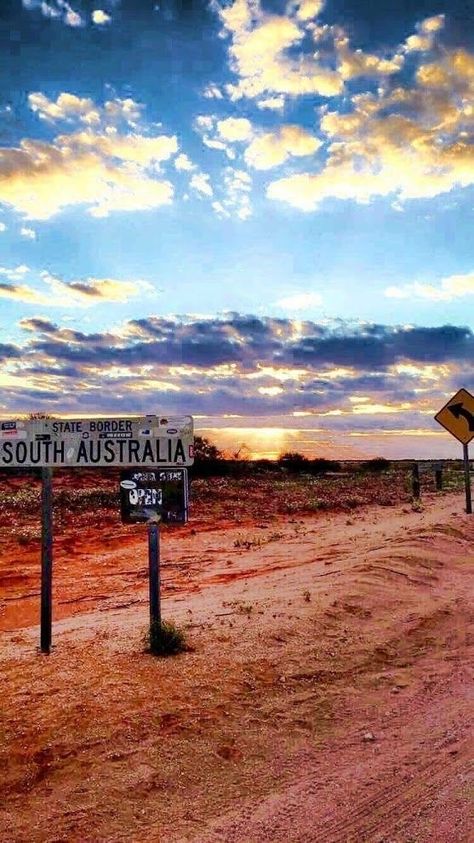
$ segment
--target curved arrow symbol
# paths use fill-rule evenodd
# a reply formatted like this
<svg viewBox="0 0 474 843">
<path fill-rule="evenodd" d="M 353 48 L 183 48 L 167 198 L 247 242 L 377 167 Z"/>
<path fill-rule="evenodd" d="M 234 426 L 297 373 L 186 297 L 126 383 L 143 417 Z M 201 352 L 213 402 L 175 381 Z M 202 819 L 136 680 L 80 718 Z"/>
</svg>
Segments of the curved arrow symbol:
<svg viewBox="0 0 474 843">
<path fill-rule="evenodd" d="M 449 411 L 458 419 L 462 416 L 466 419 L 470 431 L 474 431 L 474 415 L 466 409 L 464 407 L 462 403 L 456 403 L 448 407 Z"/>
</svg>

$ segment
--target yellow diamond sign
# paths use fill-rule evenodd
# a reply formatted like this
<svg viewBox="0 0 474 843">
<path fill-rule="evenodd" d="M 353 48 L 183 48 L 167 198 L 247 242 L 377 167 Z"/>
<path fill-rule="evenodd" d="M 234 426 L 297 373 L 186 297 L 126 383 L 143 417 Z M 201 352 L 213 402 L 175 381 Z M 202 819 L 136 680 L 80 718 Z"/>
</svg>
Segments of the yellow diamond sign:
<svg viewBox="0 0 474 843">
<path fill-rule="evenodd" d="M 466 445 L 474 438 L 474 396 L 464 389 L 460 389 L 436 415 L 435 420 L 440 424 L 462 443 Z"/>
</svg>

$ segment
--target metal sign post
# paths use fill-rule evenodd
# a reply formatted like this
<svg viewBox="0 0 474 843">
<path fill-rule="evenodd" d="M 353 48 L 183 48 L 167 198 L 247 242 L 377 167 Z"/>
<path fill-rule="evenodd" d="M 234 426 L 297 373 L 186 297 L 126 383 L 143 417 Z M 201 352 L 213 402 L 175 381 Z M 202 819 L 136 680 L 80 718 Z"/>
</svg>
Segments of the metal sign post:
<svg viewBox="0 0 474 843">
<path fill-rule="evenodd" d="M 52 468 L 42 468 L 42 475 L 41 513 L 42 525 L 41 548 L 41 600 L 40 623 L 40 643 L 41 651 L 50 654 L 52 636 L 52 573 L 53 551 L 53 529 L 52 506 Z"/>
<path fill-rule="evenodd" d="M 470 465 L 469 460 L 468 445 L 464 443 L 463 448 L 464 474 L 465 480 L 466 506 L 466 514 L 472 514 L 472 501 L 471 494 L 470 471 Z"/>
<path fill-rule="evenodd" d="M 468 444 L 474 437 L 474 396 L 465 389 L 460 389 L 433 418 L 463 444 L 463 454 L 466 501 L 466 514 L 472 514 L 472 506 Z"/>
<path fill-rule="evenodd" d="M 160 541 L 159 520 L 153 520 L 148 523 L 148 542 L 149 564 L 149 591 L 150 613 L 150 626 L 157 624 L 161 624 L 161 598 L 160 591 L 161 587 L 160 578 Z"/>
<path fill-rule="evenodd" d="M 158 522 L 186 523 L 188 516 L 188 477 L 186 468 L 194 463 L 194 424 L 192 416 L 161 416 L 150 414 L 145 416 L 118 417 L 19 419 L 0 421 L 0 468 L 40 468 L 42 479 L 41 507 L 42 511 L 40 636 L 41 652 L 50 653 L 52 640 L 52 576 L 53 554 L 52 473 L 53 467 L 130 467 L 130 472 L 121 484 L 123 520 L 127 523 L 149 522 L 150 620 L 161 622 L 160 600 L 159 529 Z"/>
</svg>

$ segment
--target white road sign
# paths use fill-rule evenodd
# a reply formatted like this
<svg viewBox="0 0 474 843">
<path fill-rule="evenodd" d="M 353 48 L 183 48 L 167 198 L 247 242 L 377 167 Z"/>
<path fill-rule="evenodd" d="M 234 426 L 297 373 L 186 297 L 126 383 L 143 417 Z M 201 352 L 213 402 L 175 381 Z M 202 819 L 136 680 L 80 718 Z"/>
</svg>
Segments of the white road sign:
<svg viewBox="0 0 474 843">
<path fill-rule="evenodd" d="M 193 464 L 193 445 L 194 439 L 193 420 L 192 416 L 174 417 L 149 415 L 141 417 L 127 417 L 76 419 L 58 418 L 35 420 L 0 420 L 0 467 L 91 467 L 151 465 L 165 467 L 188 466 Z"/>
</svg>

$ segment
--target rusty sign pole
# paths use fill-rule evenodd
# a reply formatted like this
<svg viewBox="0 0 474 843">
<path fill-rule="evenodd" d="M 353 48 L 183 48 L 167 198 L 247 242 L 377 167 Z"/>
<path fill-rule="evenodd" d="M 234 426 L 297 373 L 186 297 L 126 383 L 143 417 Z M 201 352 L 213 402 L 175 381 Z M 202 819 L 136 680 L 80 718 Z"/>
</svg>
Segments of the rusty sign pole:
<svg viewBox="0 0 474 843">
<path fill-rule="evenodd" d="M 51 649 L 52 635 L 52 574 L 53 552 L 53 527 L 52 504 L 52 468 L 42 468 L 41 516 L 42 522 L 41 549 L 41 599 L 40 622 L 40 643 L 41 651 L 49 654 Z"/>
<path fill-rule="evenodd" d="M 468 445 L 464 443 L 463 448 L 464 474 L 465 478 L 466 506 L 466 514 L 472 514 L 471 484 L 470 479 L 470 465 L 469 458 Z"/>
<path fill-rule="evenodd" d="M 158 521 L 153 520 L 148 523 L 148 542 L 149 564 L 149 591 L 150 613 L 150 627 L 155 624 L 161 624 L 160 574 L 160 534 Z"/>
</svg>

